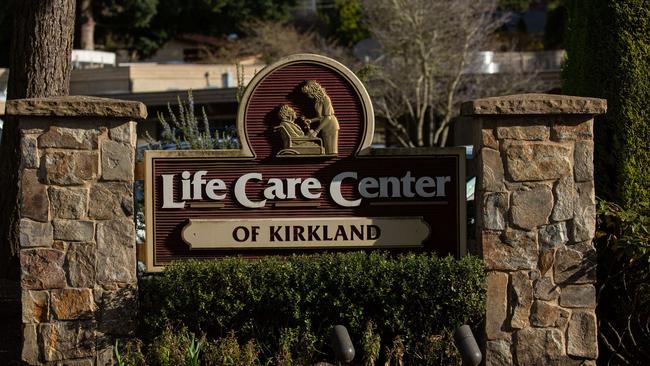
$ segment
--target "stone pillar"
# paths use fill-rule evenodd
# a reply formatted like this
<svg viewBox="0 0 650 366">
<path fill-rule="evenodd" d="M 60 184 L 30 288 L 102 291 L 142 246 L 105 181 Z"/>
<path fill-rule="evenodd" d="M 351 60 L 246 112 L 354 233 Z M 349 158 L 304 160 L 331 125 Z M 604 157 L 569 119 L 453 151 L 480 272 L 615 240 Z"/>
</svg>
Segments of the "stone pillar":
<svg viewBox="0 0 650 366">
<path fill-rule="evenodd" d="M 61 97 L 17 100 L 7 102 L 7 112 L 19 126 L 21 136 L 20 153 L 20 250 L 23 339 L 21 360 L 31 365 L 51 364 L 80 365 L 112 365 L 114 338 L 130 336 L 134 332 L 137 301 L 136 260 L 133 191 L 136 138 L 136 120 L 146 118 L 146 108 L 142 103 L 89 97 Z"/>
<path fill-rule="evenodd" d="M 593 116 L 606 112 L 606 101 L 600 99 L 538 94 L 526 94 L 476 100 L 462 105 L 462 115 L 471 116 L 476 128 L 475 141 L 477 185 L 475 198 L 477 206 L 477 242 L 488 271 L 485 357 L 486 365 L 594 365 L 598 354 L 597 346 L 595 250 L 592 244 L 595 228 L 595 202 L 593 172 Z"/>
</svg>

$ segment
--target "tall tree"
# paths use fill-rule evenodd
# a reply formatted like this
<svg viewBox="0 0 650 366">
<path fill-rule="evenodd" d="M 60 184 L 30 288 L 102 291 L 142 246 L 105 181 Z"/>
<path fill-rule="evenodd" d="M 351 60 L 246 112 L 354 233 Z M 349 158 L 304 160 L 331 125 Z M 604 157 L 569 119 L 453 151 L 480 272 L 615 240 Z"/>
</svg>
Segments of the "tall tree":
<svg viewBox="0 0 650 366">
<path fill-rule="evenodd" d="M 77 18 L 79 25 L 79 48 L 86 50 L 94 50 L 95 46 L 94 42 L 96 21 L 93 12 L 93 0 L 77 0 L 77 8 L 78 14 Z"/>
<path fill-rule="evenodd" d="M 298 0 L 159 0 L 156 13 L 148 26 L 140 30 L 135 34 L 133 46 L 142 56 L 147 56 L 152 54 L 166 42 L 183 33 L 190 33 L 214 36 L 224 36 L 234 32 L 241 36 L 246 33 L 246 25 L 254 20 L 269 21 L 287 21 L 290 15 L 290 11 L 296 4 Z"/>
<path fill-rule="evenodd" d="M 498 0 L 361 0 L 371 34 L 380 44 L 383 55 L 375 62 L 376 70 L 371 78 L 370 90 L 374 97 L 377 114 L 384 119 L 397 142 L 404 146 L 445 146 L 450 126 L 458 110 L 459 101 L 485 96 L 520 91 L 531 79 L 523 73 L 500 74 L 498 83 L 488 83 L 491 79 L 481 73 L 477 52 L 484 50 L 486 42 L 503 23 L 504 19 L 495 16 Z"/>
<path fill-rule="evenodd" d="M 369 33 L 363 21 L 363 16 L 361 6 L 358 0 L 336 0 L 329 6 L 320 8 L 318 11 L 321 18 L 328 25 L 329 31 L 329 36 L 333 36 L 340 44 L 350 47 L 354 46 L 358 42 L 370 36 Z"/>
<path fill-rule="evenodd" d="M 498 4 L 501 9 L 514 11 L 525 12 L 530 6 L 532 2 L 531 0 L 499 0 Z"/>
<path fill-rule="evenodd" d="M 180 34 L 190 33 L 214 36 L 224 36 L 230 33 L 246 34 L 245 24 L 255 20 L 266 21 L 285 21 L 289 19 L 291 10 L 296 4 L 298 0 L 76 0 L 77 16 L 75 30 L 75 48 L 87 49 L 122 50 L 129 50 L 132 58 L 136 60 L 153 54 L 165 43 Z M 0 1 L 0 47 L 8 45 L 8 38 L 2 29 L 10 29 L 10 17 L 5 17 L 7 2 Z M 0 67 L 6 67 L 8 61 L 0 52 Z"/>
<path fill-rule="evenodd" d="M 75 0 L 16 0 L 13 4 L 13 15 L 14 25 L 11 45 L 10 72 L 8 87 L 8 99 L 15 99 L 67 95 L 69 91 L 69 83 L 71 67 L 70 58 L 72 47 L 75 6 Z"/>
<path fill-rule="evenodd" d="M 13 10 L 13 33 L 11 43 L 10 70 L 7 99 L 13 99 L 68 95 L 71 66 L 71 54 L 74 28 L 75 0 L 14 0 L 12 4 Z M 5 121 L 0 148 L 0 190 L 2 194 L 0 198 L 0 246 L 3 252 L 0 256 L 5 259 L 16 253 L 18 240 L 18 192 L 19 162 L 17 158 L 19 150 L 19 132 L 15 121 L 9 120 Z"/>
<path fill-rule="evenodd" d="M 0 49 L 7 50 L 10 48 L 10 42 L 12 26 L 11 11 L 11 1 L 2 1 L 0 4 Z M 4 68 L 8 67 L 9 63 L 9 52 L 0 52 L 0 68 Z"/>
<path fill-rule="evenodd" d="M 151 20 L 157 11 L 158 0 L 76 0 L 77 15 L 75 29 L 75 48 L 93 50 L 97 44 L 105 48 L 132 44 L 135 34 L 148 26 Z"/>
<path fill-rule="evenodd" d="M 256 20 L 244 25 L 247 37 L 237 42 L 231 42 L 232 46 L 228 49 L 224 49 L 223 55 L 226 62 L 231 62 L 243 55 L 261 55 L 263 61 L 269 64 L 276 61 L 282 57 L 298 53 L 316 53 L 326 55 L 347 64 L 351 64 L 348 59 L 350 58 L 345 49 L 339 46 L 334 42 L 325 39 L 315 32 L 311 31 L 300 31 L 290 24 L 285 24 L 275 21 L 264 21 Z"/>
<path fill-rule="evenodd" d="M 604 98 L 608 100 L 608 110 L 606 115 L 598 119 L 595 130 L 595 172 L 596 192 L 600 197 L 614 201 L 628 208 L 650 203 L 650 150 L 648 143 L 650 139 L 650 108 L 648 102 L 650 97 L 650 3 L 646 0 L 635 0 L 620 2 L 608 0 L 601 0 L 588 2 L 572 0 L 567 2 L 569 18 L 566 43 L 567 59 L 563 72 L 563 91 L 568 94 Z"/>
<path fill-rule="evenodd" d="M 564 43 L 568 55 L 563 70 L 563 92 L 573 95 L 606 98 L 608 103 L 607 114 L 597 117 L 594 126 L 594 172 L 596 195 L 616 202 L 625 208 L 599 202 L 599 219 L 595 243 L 598 256 L 597 262 L 598 276 L 597 280 L 598 298 L 597 316 L 599 323 L 599 365 L 650 365 L 650 252 L 650 117 L 650 2 L 643 0 L 614 1 L 610 0 L 567 0 L 568 20 Z"/>
</svg>

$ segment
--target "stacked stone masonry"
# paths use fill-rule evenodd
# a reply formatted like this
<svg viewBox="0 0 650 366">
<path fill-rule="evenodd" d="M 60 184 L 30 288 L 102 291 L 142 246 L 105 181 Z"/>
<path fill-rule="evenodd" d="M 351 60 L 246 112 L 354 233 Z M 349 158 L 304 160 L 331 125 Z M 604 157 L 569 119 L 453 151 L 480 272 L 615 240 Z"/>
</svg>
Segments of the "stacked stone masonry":
<svg viewBox="0 0 650 366">
<path fill-rule="evenodd" d="M 594 365 L 598 354 L 597 343 L 595 250 L 592 244 L 596 221 L 593 170 L 593 116 L 606 110 L 605 100 L 549 95 L 520 95 L 501 98 L 490 98 L 468 103 L 463 106 L 464 114 L 473 116 L 477 126 L 475 140 L 477 170 L 477 239 L 488 271 L 485 357 L 486 365 Z"/>
<path fill-rule="evenodd" d="M 20 252 L 23 332 L 22 361 L 31 365 L 113 365 L 113 346 L 116 338 L 133 335 L 135 323 L 137 286 L 136 277 L 135 233 L 133 201 L 133 177 L 136 141 L 136 120 L 147 116 L 140 103 L 81 97 L 10 101 L 6 111 L 17 120 L 21 135 L 20 155 L 21 163 L 20 198 Z"/>
</svg>

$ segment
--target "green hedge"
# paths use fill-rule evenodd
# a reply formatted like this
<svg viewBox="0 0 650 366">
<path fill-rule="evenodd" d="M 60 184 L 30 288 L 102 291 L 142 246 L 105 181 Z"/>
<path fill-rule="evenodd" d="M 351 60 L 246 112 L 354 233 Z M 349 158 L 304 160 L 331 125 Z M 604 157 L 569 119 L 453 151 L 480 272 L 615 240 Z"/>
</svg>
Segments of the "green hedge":
<svg viewBox="0 0 650 366">
<path fill-rule="evenodd" d="M 142 334 L 145 340 L 160 334 L 168 324 L 186 326 L 192 332 L 206 335 L 209 339 L 226 338 L 233 330 L 241 345 L 252 339 L 262 347 L 261 358 L 267 360 L 277 355 L 278 349 L 287 349 L 287 339 L 293 339 L 296 353 L 312 348 L 309 358 L 314 361 L 332 358 L 328 337 L 332 325 L 343 324 L 348 328 L 357 350 L 356 360 L 374 358 L 378 352 L 383 360 L 404 350 L 404 361 L 411 365 L 455 362 L 457 356 L 451 345 L 450 333 L 462 323 L 477 324 L 484 314 L 485 294 L 485 273 L 481 259 L 469 256 L 458 259 L 422 254 L 392 256 L 382 252 L 358 253 L 325 254 L 284 258 L 271 257 L 255 260 L 233 258 L 220 261 L 193 261 L 177 263 L 167 268 L 162 274 L 149 277 L 140 282 L 141 294 Z"/>
<path fill-rule="evenodd" d="M 595 120 L 595 174 L 597 195 L 611 201 L 617 202 L 625 207 L 634 207 L 650 201 L 650 150 L 649 146 L 650 134 L 650 4 L 648 0 L 613 1 L 609 0 L 567 0 L 568 19 L 565 43 L 567 58 L 563 71 L 563 92 L 567 94 L 606 98 L 608 102 L 608 111 L 605 117 Z"/>
</svg>

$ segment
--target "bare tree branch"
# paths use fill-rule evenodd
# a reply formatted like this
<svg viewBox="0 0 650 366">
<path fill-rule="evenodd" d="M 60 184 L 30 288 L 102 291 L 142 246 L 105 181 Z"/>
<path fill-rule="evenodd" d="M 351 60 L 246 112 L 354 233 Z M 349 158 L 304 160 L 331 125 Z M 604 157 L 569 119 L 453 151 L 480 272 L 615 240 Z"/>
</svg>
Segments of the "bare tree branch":
<svg viewBox="0 0 650 366">
<path fill-rule="evenodd" d="M 531 79 L 522 73 L 511 73 L 502 77 L 501 83 L 477 74 L 472 59 L 476 58 L 479 51 L 484 51 L 488 42 L 505 19 L 494 14 L 499 0 L 360 0 L 372 36 L 381 44 L 383 56 L 375 61 L 377 73 L 370 88 L 376 103 L 389 107 L 392 118 L 387 118 L 387 108 L 378 109 L 379 116 L 406 126 L 412 145 L 418 146 L 445 145 L 450 127 L 458 113 L 460 102 L 469 99 L 524 90 L 538 91 Z"/>
</svg>

